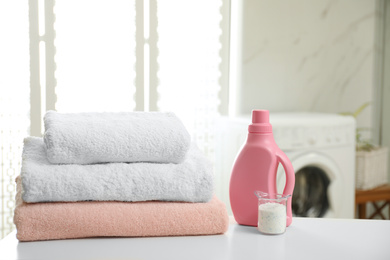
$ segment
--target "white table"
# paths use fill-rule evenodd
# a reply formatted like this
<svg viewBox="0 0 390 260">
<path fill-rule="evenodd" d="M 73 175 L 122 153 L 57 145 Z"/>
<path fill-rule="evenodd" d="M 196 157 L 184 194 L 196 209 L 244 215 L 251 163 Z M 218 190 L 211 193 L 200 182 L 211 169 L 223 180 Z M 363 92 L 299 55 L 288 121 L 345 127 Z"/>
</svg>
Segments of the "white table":
<svg viewBox="0 0 390 260">
<path fill-rule="evenodd" d="M 93 259 L 105 260 L 112 259 L 116 260 L 133 259 L 195 259 L 199 260 L 208 259 L 238 259 L 242 260 L 255 259 L 297 259 L 301 260 L 308 259 L 361 259 L 390 260 L 390 220 L 357 220 L 333 219 L 294 218 L 293 223 L 283 235 L 264 235 L 258 232 L 255 227 L 242 226 L 232 223 L 227 233 L 223 235 L 183 237 L 119 238 L 100 238 L 29 242 L 18 242 L 15 236 L 15 231 L 0 241 L 0 258 L 9 260 L 18 259 Z"/>
</svg>

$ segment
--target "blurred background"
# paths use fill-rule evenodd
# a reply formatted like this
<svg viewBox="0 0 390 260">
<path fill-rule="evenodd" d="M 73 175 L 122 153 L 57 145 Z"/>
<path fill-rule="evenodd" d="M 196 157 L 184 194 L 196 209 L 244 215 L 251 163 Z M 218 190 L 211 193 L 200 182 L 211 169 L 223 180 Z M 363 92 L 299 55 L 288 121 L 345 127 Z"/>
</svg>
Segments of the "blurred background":
<svg viewBox="0 0 390 260">
<path fill-rule="evenodd" d="M 217 123 L 220 118 L 236 118 L 248 116 L 252 109 L 268 109 L 271 113 L 286 112 L 311 112 L 331 113 L 352 112 L 369 102 L 356 121 L 357 126 L 369 129 L 365 134 L 376 145 L 390 146 L 390 55 L 390 2 L 386 0 L 335 0 L 317 1 L 303 0 L 277 1 L 259 0 L 204 0 L 200 1 L 180 0 L 70 0 L 66 1 L 42 0 L 18 1 L 0 0 L 0 137 L 1 153 L 0 198 L 0 239 L 13 230 L 13 214 L 15 190 L 14 179 L 20 173 L 23 138 L 28 135 L 41 136 L 44 130 L 42 118 L 48 109 L 61 112 L 144 111 L 173 111 L 181 118 L 197 144 L 214 163 L 226 165 L 226 170 L 217 173 L 216 188 L 223 197 L 228 193 L 228 186 L 217 178 L 221 175 L 230 176 L 231 158 L 216 156 L 216 147 L 226 146 L 215 137 Z"/>
</svg>

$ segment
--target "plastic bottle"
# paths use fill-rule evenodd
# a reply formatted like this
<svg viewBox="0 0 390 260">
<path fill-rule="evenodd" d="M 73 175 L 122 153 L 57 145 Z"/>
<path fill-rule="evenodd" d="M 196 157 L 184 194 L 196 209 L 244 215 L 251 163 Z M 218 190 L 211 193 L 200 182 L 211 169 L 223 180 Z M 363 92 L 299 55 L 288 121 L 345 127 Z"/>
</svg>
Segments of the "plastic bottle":
<svg viewBox="0 0 390 260">
<path fill-rule="evenodd" d="M 295 182 L 295 174 L 291 163 L 287 156 L 281 151 L 275 142 L 272 131 L 272 127 L 269 121 L 269 111 L 265 110 L 252 110 L 252 123 L 248 128 L 248 137 L 246 142 L 239 153 L 235 161 L 232 171 L 229 190 L 231 207 L 236 221 L 242 225 L 257 226 L 258 200 L 254 194 L 255 190 L 273 194 L 277 193 L 276 181 L 277 169 L 280 162 L 286 173 L 286 184 L 283 193 L 292 195 Z M 292 221 L 291 200 L 291 196 L 287 202 L 287 215 L 286 226 L 290 225 Z"/>
</svg>

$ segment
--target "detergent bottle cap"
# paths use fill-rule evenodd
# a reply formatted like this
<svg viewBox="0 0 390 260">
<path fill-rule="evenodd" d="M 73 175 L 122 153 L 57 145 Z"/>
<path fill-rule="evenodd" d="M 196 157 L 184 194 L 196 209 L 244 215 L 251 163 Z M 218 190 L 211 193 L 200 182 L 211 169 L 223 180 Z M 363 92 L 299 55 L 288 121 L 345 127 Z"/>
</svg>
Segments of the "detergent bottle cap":
<svg viewBox="0 0 390 260">
<path fill-rule="evenodd" d="M 272 127 L 270 123 L 269 122 L 269 112 L 268 110 L 264 110 L 254 109 L 256 110 L 252 110 L 252 124 L 249 125 L 248 130 L 251 133 L 272 133 Z"/>
</svg>

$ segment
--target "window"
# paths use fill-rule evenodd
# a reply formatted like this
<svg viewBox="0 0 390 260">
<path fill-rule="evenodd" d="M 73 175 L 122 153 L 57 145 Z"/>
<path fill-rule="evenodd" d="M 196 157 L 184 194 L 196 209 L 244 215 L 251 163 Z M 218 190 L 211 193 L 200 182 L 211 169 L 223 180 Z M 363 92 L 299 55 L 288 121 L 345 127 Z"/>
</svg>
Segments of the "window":
<svg viewBox="0 0 390 260">
<path fill-rule="evenodd" d="M 135 90 L 135 28 L 135 1 L 124 0 L 106 1 L 87 0 L 81 1 L 72 0 L 68 1 L 56 1 L 54 8 L 55 22 L 54 26 L 55 34 L 54 44 L 55 50 L 54 60 L 56 65 L 55 76 L 56 80 L 55 85 L 56 98 L 55 109 L 60 112 L 119 111 L 126 111 L 133 110 L 135 106 L 133 98 Z"/>
<path fill-rule="evenodd" d="M 43 129 L 42 118 L 46 110 L 54 109 L 61 112 L 158 110 L 175 112 L 183 121 L 200 147 L 212 160 L 213 156 L 213 118 L 227 111 L 227 89 L 229 10 L 229 0 L 202 0 L 198 1 L 184 0 L 89 0 L 75 1 L 34 0 L 18 3 L 10 0 L 1 2 L 0 13 L 0 33 L 19 36 L 16 41 L 1 43 L 1 54 L 7 54 L 7 59 L 0 59 L 1 71 L 11 71 L 7 75 L 0 74 L 1 98 L 0 106 L 2 147 L 1 196 L 1 220 L 0 227 L 3 237 L 12 230 L 12 219 L 15 176 L 19 174 L 23 138 L 27 135 L 42 136 Z"/>
<path fill-rule="evenodd" d="M 219 92 L 221 88 L 219 82 L 221 75 L 219 66 L 221 62 L 220 53 L 221 45 L 220 41 L 221 33 L 220 25 L 222 17 L 219 11 L 223 1 L 186 1 L 176 0 L 174 1 L 159 1 L 157 7 L 157 14 L 158 24 L 157 29 L 158 39 L 157 43 L 158 55 L 158 80 L 157 89 L 159 97 L 157 106 L 159 110 L 170 111 L 175 111 L 187 126 L 199 146 L 210 156 L 213 151 L 213 120 L 219 113 L 218 109 L 220 104 Z M 170 10 L 178 10 L 173 12 Z"/>
<path fill-rule="evenodd" d="M 0 153 L 1 162 L 0 185 L 0 239 L 13 230 L 13 215 L 15 191 L 15 177 L 20 173 L 21 161 L 21 153 L 23 146 L 23 139 L 29 132 L 29 121 L 30 106 L 29 97 L 30 93 L 29 82 L 29 62 L 28 21 L 28 6 L 26 1 L 13 1 L 0 1 L 0 33 L 2 37 L 0 41 L 0 144 L 1 148 Z"/>
</svg>

